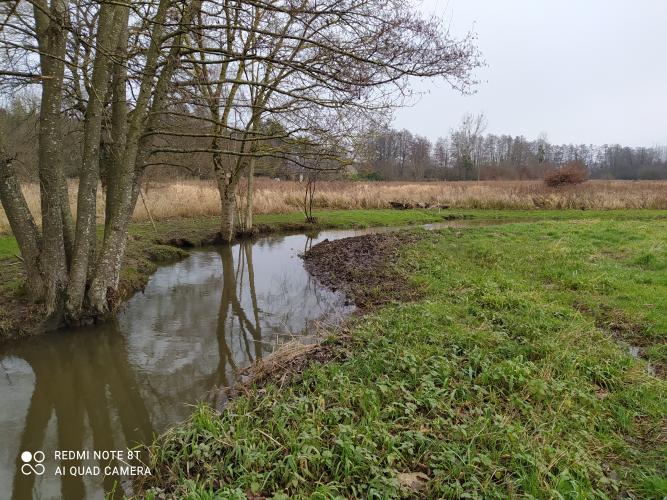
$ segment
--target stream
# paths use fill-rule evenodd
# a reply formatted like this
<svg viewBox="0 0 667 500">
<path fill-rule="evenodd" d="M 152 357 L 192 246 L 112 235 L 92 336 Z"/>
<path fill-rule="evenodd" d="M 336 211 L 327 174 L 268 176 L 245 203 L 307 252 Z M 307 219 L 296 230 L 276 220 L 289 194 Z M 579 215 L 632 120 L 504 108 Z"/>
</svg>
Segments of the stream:
<svg viewBox="0 0 667 500">
<path fill-rule="evenodd" d="M 309 335 L 322 323 L 333 326 L 354 310 L 342 295 L 320 286 L 305 270 L 299 255 L 318 242 L 392 229 L 320 231 L 317 235 L 273 235 L 229 245 L 195 250 L 186 259 L 157 268 L 143 292 L 135 293 L 112 323 L 62 331 L 0 346 L 0 498 L 28 499 L 33 498 L 104 498 L 106 491 L 130 492 L 131 478 L 96 473 L 81 468 L 125 463 L 122 457 L 118 460 L 95 460 L 92 450 L 125 450 L 153 440 L 154 436 L 190 416 L 197 401 L 207 401 L 219 408 L 224 402 L 218 388 L 234 385 L 242 369 L 271 353 L 277 344 L 296 337 Z M 88 451 L 89 456 L 69 458 L 65 474 L 57 474 L 56 450 Z M 460 220 L 428 225 L 430 229 L 471 225 Z M 44 465 L 36 471 L 24 469 L 26 449 L 34 455 L 31 465 Z M 81 466 L 72 474 L 68 469 L 72 466 Z"/>
</svg>

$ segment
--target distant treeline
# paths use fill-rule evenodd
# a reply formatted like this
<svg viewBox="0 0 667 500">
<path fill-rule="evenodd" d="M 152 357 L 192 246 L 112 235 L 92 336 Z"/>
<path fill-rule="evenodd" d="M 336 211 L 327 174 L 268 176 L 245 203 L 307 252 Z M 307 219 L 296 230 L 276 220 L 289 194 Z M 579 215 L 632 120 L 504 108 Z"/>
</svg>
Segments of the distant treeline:
<svg viewBox="0 0 667 500">
<path fill-rule="evenodd" d="M 667 147 L 627 147 L 615 144 L 598 146 L 581 144 L 560 145 L 551 143 L 543 137 L 531 141 L 522 136 L 483 134 L 478 132 L 485 127 L 479 117 L 467 117 L 459 129 L 451 132 L 449 136 L 439 138 L 433 143 L 425 137 L 413 134 L 406 130 L 387 129 L 370 134 L 364 145 L 365 162 L 361 163 L 358 170 L 360 176 L 385 180 L 413 180 L 428 179 L 451 180 L 506 180 L 541 179 L 549 170 L 574 160 L 579 160 L 586 164 L 590 178 L 629 180 L 640 179 L 667 179 Z"/>
<path fill-rule="evenodd" d="M 382 180 L 507 180 L 542 179 L 549 170 L 574 160 L 580 160 L 585 164 L 590 178 L 629 180 L 667 179 L 667 147 L 627 147 L 619 145 L 552 145 L 544 136 L 531 141 L 522 136 L 482 134 L 486 125 L 483 116 L 467 115 L 457 130 L 452 130 L 448 136 L 439 138 L 433 143 L 427 138 L 405 130 L 385 129 L 368 132 L 358 140 L 352 166 L 326 175 L 333 178 L 353 174 L 360 178 Z M 37 180 L 37 144 L 38 114 L 35 103 L 16 99 L 5 107 L 0 107 L 0 129 L 6 136 L 16 157 L 16 168 L 21 179 L 31 181 Z M 155 166 L 147 168 L 146 179 L 166 181 L 187 178 L 213 179 L 214 171 L 210 154 L 191 154 L 186 162 L 176 155 L 163 154 L 155 155 Z M 61 122 L 65 129 L 63 166 L 65 174 L 70 177 L 78 175 L 82 134 L 80 120 L 66 118 Z M 257 160 L 256 174 L 271 177 L 298 178 L 304 174 L 304 169 L 282 158 L 266 157 Z M 172 137 L 169 142 L 182 148 L 205 147 L 206 143 L 202 139 Z M 171 117 L 173 128 L 194 131 L 198 125 L 184 118 L 180 124 Z M 273 147 L 281 148 L 277 142 Z"/>
</svg>

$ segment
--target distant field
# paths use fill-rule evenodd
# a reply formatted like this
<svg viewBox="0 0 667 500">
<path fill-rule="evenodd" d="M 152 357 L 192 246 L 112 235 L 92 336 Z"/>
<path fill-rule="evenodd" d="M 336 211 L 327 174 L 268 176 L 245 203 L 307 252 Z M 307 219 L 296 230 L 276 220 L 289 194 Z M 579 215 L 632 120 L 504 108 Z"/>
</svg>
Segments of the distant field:
<svg viewBox="0 0 667 500">
<path fill-rule="evenodd" d="M 558 189 L 548 188 L 540 181 L 398 182 L 358 182 L 331 181 L 318 183 L 315 199 L 315 209 L 363 209 L 388 208 L 391 201 L 444 205 L 464 209 L 622 209 L 626 208 L 645 209 L 667 209 L 667 181 L 590 181 L 582 185 Z M 211 181 L 186 181 L 164 184 L 149 184 L 145 191 L 146 204 L 155 219 L 217 215 L 219 211 L 219 198 L 215 183 Z M 289 181 L 277 181 L 266 179 L 256 179 L 255 208 L 257 214 L 297 212 L 303 199 L 305 184 Z M 39 201 L 38 185 L 34 184 L 23 187 L 33 213 L 38 213 Z M 149 217 L 140 199 L 134 217 L 135 221 L 144 221 Z M 0 232 L 8 232 L 9 228 L 4 212 L 0 208 Z M 102 194 L 99 195 L 98 220 L 103 220 Z M 71 183 L 70 190 L 72 206 L 75 207 L 75 184 Z"/>
</svg>

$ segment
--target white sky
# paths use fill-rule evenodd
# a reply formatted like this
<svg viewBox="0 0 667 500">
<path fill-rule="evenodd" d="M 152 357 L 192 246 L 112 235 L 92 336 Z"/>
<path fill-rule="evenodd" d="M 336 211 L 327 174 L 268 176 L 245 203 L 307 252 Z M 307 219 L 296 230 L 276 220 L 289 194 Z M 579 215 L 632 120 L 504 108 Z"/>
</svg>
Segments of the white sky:
<svg viewBox="0 0 667 500">
<path fill-rule="evenodd" d="M 420 97 L 416 105 L 396 111 L 394 126 L 434 139 L 455 127 L 466 112 L 484 112 L 488 121 L 487 133 L 523 135 L 530 139 L 545 131 L 551 143 L 619 144 L 634 146 L 667 145 L 667 0 L 425 0 L 422 5 L 423 12 L 444 15 L 453 34 L 460 35 L 472 29 L 478 33 L 478 46 L 488 66 L 477 71 L 477 94 L 464 97 L 440 81 L 414 81 L 413 89 L 428 93 Z"/>
</svg>

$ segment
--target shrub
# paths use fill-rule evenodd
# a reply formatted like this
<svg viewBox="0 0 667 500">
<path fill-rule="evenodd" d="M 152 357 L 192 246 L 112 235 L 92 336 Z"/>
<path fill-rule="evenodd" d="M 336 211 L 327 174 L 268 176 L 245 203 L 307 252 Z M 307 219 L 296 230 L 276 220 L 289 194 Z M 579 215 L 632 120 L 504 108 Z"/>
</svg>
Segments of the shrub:
<svg viewBox="0 0 667 500">
<path fill-rule="evenodd" d="M 357 173 L 348 175 L 346 179 L 353 181 L 381 181 L 381 175 L 376 172 L 369 172 L 367 173 Z"/>
<path fill-rule="evenodd" d="M 560 168 L 554 169 L 545 174 L 544 182 L 551 187 L 557 187 L 567 185 L 579 184 L 587 180 L 587 172 L 585 164 L 579 160 L 575 160 L 569 162 Z"/>
</svg>

